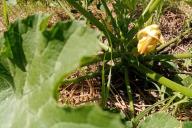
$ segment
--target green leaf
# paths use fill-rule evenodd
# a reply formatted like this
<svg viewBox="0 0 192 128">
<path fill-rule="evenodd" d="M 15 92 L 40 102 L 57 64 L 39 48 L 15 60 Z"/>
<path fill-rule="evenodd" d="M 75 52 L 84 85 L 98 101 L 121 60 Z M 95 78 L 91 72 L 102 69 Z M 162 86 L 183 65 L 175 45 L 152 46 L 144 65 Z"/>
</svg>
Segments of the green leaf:
<svg viewBox="0 0 192 128">
<path fill-rule="evenodd" d="M 184 59 L 184 61 L 183 66 L 187 68 L 187 70 L 190 69 L 191 65 L 192 67 L 192 59 Z"/>
<path fill-rule="evenodd" d="M 0 85 L 4 88 L 0 88 L 0 127 L 3 128 L 123 128 L 123 126 L 118 115 L 102 111 L 98 106 L 91 105 L 89 106 L 82 106 L 77 108 L 61 107 L 57 104 L 56 97 L 56 93 L 61 81 L 70 73 L 81 66 L 81 62 L 84 57 L 96 55 L 99 49 L 99 41 L 96 34 L 93 30 L 87 28 L 82 24 L 78 22 L 60 22 L 50 29 L 46 28 L 48 15 L 35 15 L 24 20 L 20 20 L 13 24 L 6 33 L 4 38 L 6 39 L 4 43 L 6 50 L 10 52 L 12 56 L 8 56 L 14 66 L 10 64 L 8 70 L 3 66 L 0 65 L 1 70 L 0 75 L 12 85 L 8 87 L 6 83 Z"/>
<path fill-rule="evenodd" d="M 13 80 L 11 76 L 11 75 L 4 66 L 0 63 L 0 91 L 5 89 L 11 86 L 12 84 L 13 86 Z"/>
<path fill-rule="evenodd" d="M 182 84 L 191 88 L 192 84 L 192 77 L 190 76 L 185 77 L 182 81 Z"/>
<path fill-rule="evenodd" d="M 126 6 L 132 11 L 135 11 L 136 6 L 137 2 L 137 0 L 125 0 L 123 1 Z"/>
<path fill-rule="evenodd" d="M 146 117 L 146 119 L 139 124 L 138 128 L 179 128 L 183 125 L 173 117 L 165 113 L 154 113 L 156 114 L 152 114 L 151 116 Z"/>
<path fill-rule="evenodd" d="M 181 128 L 192 128 L 192 121 L 186 121 L 183 123 L 183 127 Z"/>
</svg>

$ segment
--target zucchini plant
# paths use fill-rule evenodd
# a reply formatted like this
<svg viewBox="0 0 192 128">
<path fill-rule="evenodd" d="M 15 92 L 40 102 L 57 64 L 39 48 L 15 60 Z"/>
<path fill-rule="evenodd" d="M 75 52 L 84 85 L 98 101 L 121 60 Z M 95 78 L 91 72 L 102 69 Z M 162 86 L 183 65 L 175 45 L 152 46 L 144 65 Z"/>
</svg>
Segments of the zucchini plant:
<svg viewBox="0 0 192 128">
<path fill-rule="evenodd" d="M 162 1 L 158 0 L 151 0 L 143 11 L 138 19 L 134 19 L 135 15 L 126 15 L 135 13 L 135 9 L 138 1 L 126 0 L 128 1 L 116 0 L 115 9 L 116 17 L 114 18 L 107 5 L 105 0 L 100 0 L 110 18 L 110 23 L 106 22 L 101 22 L 85 9 L 75 0 L 66 0 L 69 4 L 73 6 L 79 11 L 108 38 L 108 46 L 103 45 L 100 41 L 95 31 L 88 28 L 85 24 L 75 21 L 58 22 L 57 24 L 50 28 L 47 27 L 49 15 L 43 14 L 30 16 L 23 20 L 18 20 L 9 26 L 8 29 L 0 39 L 0 122 L 0 127 L 7 128 L 19 128 L 23 127 L 32 128 L 58 128 L 62 127 L 71 128 L 122 128 L 126 127 L 131 128 L 147 128 L 154 127 L 158 128 L 184 127 L 191 127 L 191 122 L 180 123 L 175 119 L 164 113 L 158 113 L 148 117 L 144 120 L 140 122 L 143 117 L 148 114 L 150 108 L 134 118 L 132 118 L 132 122 L 128 122 L 127 125 L 123 124 L 119 115 L 110 113 L 104 111 L 96 105 L 88 105 L 75 108 L 58 105 L 57 98 L 58 88 L 66 77 L 80 67 L 104 60 L 102 75 L 102 104 L 104 107 L 107 100 L 110 87 L 110 81 L 112 74 L 112 65 L 109 69 L 108 82 L 105 81 L 105 62 L 113 60 L 115 65 L 121 65 L 122 67 L 129 100 L 130 109 L 134 117 L 134 109 L 129 76 L 129 71 L 134 70 L 145 75 L 160 85 L 163 85 L 188 97 L 192 96 L 190 86 L 184 86 L 173 81 L 154 71 L 149 68 L 149 61 L 164 61 L 174 59 L 191 58 L 192 56 L 190 53 L 171 55 L 163 55 L 159 54 L 158 50 L 149 54 L 142 54 L 147 50 L 141 47 L 139 51 L 142 55 L 135 55 L 135 47 L 137 50 L 137 34 L 144 26 L 149 24 L 154 12 L 161 8 Z M 98 51 L 102 48 L 106 51 L 101 55 L 97 55 Z M 152 47 L 150 52 L 157 47 Z M 132 27 L 128 26 L 133 23 Z M 160 49 L 165 46 L 164 44 Z"/>
<path fill-rule="evenodd" d="M 191 128 L 191 122 L 186 122 L 182 123 L 165 113 L 157 113 L 150 116 L 143 120 L 141 120 L 146 114 L 149 109 L 140 114 L 130 122 L 124 123 L 121 120 L 120 115 L 104 111 L 97 105 L 87 105 L 74 108 L 60 105 L 57 102 L 58 87 L 71 72 L 86 64 L 90 64 L 92 62 L 100 60 L 96 55 L 98 50 L 100 49 L 98 37 L 94 30 L 89 29 L 83 24 L 77 21 L 59 22 L 51 28 L 47 28 L 48 15 L 44 14 L 30 16 L 23 20 L 18 20 L 14 23 L 10 25 L 8 29 L 0 39 L 0 123 L 0 127 L 7 128 L 19 128 L 23 127 L 32 128 L 48 128 L 46 127 L 55 128 L 65 127 L 68 128 L 118 128 L 148 128 L 152 127 L 161 128 L 170 128 L 175 127 Z"/>
</svg>

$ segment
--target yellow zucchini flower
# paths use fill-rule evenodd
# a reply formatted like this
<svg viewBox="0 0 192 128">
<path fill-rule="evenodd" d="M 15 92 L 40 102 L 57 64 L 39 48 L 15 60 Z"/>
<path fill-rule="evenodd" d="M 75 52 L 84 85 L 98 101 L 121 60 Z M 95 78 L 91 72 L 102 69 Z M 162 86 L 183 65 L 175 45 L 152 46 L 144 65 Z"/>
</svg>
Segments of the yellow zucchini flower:
<svg viewBox="0 0 192 128">
<path fill-rule="evenodd" d="M 162 43 L 164 42 L 164 40 L 158 25 L 154 24 L 149 26 L 148 26 L 141 30 L 137 33 L 137 37 L 139 41 L 137 45 L 138 53 L 141 54 L 147 54 L 153 51 L 157 46 L 159 42 Z"/>
</svg>

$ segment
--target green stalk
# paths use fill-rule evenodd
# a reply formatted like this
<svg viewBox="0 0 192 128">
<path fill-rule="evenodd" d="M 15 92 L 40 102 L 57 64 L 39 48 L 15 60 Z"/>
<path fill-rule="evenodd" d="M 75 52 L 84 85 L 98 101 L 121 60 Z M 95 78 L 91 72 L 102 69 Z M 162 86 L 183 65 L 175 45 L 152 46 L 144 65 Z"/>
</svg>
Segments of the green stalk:
<svg viewBox="0 0 192 128">
<path fill-rule="evenodd" d="M 100 47 L 106 52 L 110 52 L 111 54 L 112 48 L 110 46 L 103 44 L 105 43 L 99 42 Z"/>
<path fill-rule="evenodd" d="M 105 66 L 106 58 L 105 60 L 106 54 L 105 52 L 103 63 L 102 76 L 102 96 L 103 94 L 102 100 L 102 104 L 103 108 L 105 107 L 107 100 L 109 96 L 110 85 L 111 83 L 112 69 L 112 64 L 110 67 L 108 77 L 107 85 L 105 87 Z M 105 26 L 106 31 L 106 35 L 109 42 L 111 48 L 113 47 L 110 35 L 109 36 L 109 32 Z M 110 59 L 112 62 L 113 56 L 113 49 L 111 49 L 110 55 Z"/>
<path fill-rule="evenodd" d="M 164 100 L 166 91 L 166 87 L 162 85 L 159 93 L 161 101 L 162 100 Z M 157 86 L 158 86 L 158 85 L 157 84 Z"/>
<path fill-rule="evenodd" d="M 179 105 L 184 103 L 189 102 L 188 97 L 184 96 L 182 97 L 184 98 L 180 98 L 182 99 L 176 102 L 171 105 L 171 104 L 176 98 L 177 96 L 178 98 L 178 93 L 177 93 L 173 96 L 172 97 L 168 102 L 160 111 L 165 111 L 170 107 L 176 106 L 175 107 L 173 114 L 174 113 L 175 113 Z M 189 87 L 190 89 L 190 86 Z"/>
<path fill-rule="evenodd" d="M 154 11 L 155 10 L 156 10 L 162 1 L 160 0 L 151 0 L 143 12 L 140 18 L 139 19 L 139 23 L 142 24 L 148 20 L 151 16 L 151 15 Z"/>
<path fill-rule="evenodd" d="M 192 90 L 177 83 L 172 81 L 165 77 L 149 69 L 142 64 L 140 64 L 142 63 L 138 64 L 135 62 L 136 63 L 132 63 L 131 66 L 135 68 L 140 72 L 144 74 L 148 77 L 157 82 L 175 91 L 179 92 L 184 95 L 190 97 L 192 97 Z"/>
<path fill-rule="evenodd" d="M 136 127 L 143 117 L 147 115 L 150 111 L 159 105 L 164 103 L 171 98 L 167 98 L 167 99 L 160 101 L 157 102 L 151 106 L 147 108 L 134 118 L 132 122 L 133 122 L 134 128 Z"/>
<path fill-rule="evenodd" d="M 191 33 L 191 31 L 192 29 L 190 28 L 188 29 L 183 32 L 178 36 L 177 37 L 172 39 L 166 43 L 161 45 L 158 47 L 157 47 L 156 51 L 158 52 L 162 50 L 172 44 L 174 44 L 172 43 L 178 44 L 174 42 L 178 41 L 177 42 L 180 40 L 181 40 L 182 37 L 190 33 Z"/>
<path fill-rule="evenodd" d="M 3 13 L 4 21 L 6 25 L 7 28 L 9 26 L 9 22 L 8 9 L 6 0 L 3 0 Z"/>
<path fill-rule="evenodd" d="M 170 104 L 174 101 L 177 96 L 178 95 L 173 95 L 175 96 L 172 96 L 168 102 L 169 103 L 167 103 L 163 106 L 164 107 L 159 110 L 161 111 L 165 111 L 169 108 Z"/>
<path fill-rule="evenodd" d="M 112 40 L 112 42 L 119 42 L 120 40 L 115 37 L 109 30 L 107 32 L 105 28 L 105 27 L 99 20 L 94 17 L 94 15 L 86 10 L 80 5 L 73 0 L 66 0 L 67 2 L 75 8 L 83 15 L 89 20 L 91 20 L 89 21 L 93 24 L 101 31 L 106 35 L 107 35 L 109 34 Z"/>
<path fill-rule="evenodd" d="M 78 83 L 85 80 L 93 78 L 100 75 L 102 73 L 99 71 L 97 72 L 96 72 L 92 73 L 94 72 L 86 74 L 85 76 L 81 76 L 76 78 L 66 79 L 61 83 L 61 85 L 73 83 Z"/>
<path fill-rule="evenodd" d="M 113 26 L 113 28 L 115 32 L 118 36 L 119 38 L 120 36 L 118 30 L 118 28 L 116 24 L 115 20 L 112 15 L 112 14 L 109 9 L 106 3 L 106 0 L 101 0 L 102 3 L 104 7 L 106 12 L 110 18 Z"/>
<path fill-rule="evenodd" d="M 192 58 L 192 54 L 190 53 L 182 53 L 180 54 L 165 55 L 161 54 L 163 55 L 148 55 L 140 59 L 141 61 L 154 60 L 170 60 L 179 59 L 183 59 Z"/>
<path fill-rule="evenodd" d="M 108 77 L 107 86 L 106 84 L 106 89 L 105 94 L 106 92 L 105 97 L 106 95 L 105 103 L 106 105 L 106 102 L 109 96 L 109 92 L 111 83 L 112 71 L 112 66 L 110 66 Z"/>
<path fill-rule="evenodd" d="M 83 0 L 82 2 L 82 6 L 87 10 L 88 10 L 88 1 L 87 0 Z"/>
<path fill-rule="evenodd" d="M 85 63 L 82 58 L 82 61 L 81 66 L 85 66 L 88 65 L 102 61 L 104 56 L 105 56 L 105 59 L 107 61 L 111 60 L 111 53 L 109 52 L 107 52 L 106 55 L 103 54 L 99 55 L 94 55 L 89 57 L 85 57 Z M 117 52 L 113 52 L 113 54 L 112 59 L 119 58 L 123 55 Z"/>
<path fill-rule="evenodd" d="M 176 102 L 169 107 L 176 106 L 177 107 L 181 104 L 185 103 L 190 102 L 188 97 L 184 96 L 183 97 L 183 98 L 177 102 Z M 192 84 L 187 87 L 190 88 L 192 87 L 192 86 Z M 176 93 L 175 95 L 177 95 Z"/>
<path fill-rule="evenodd" d="M 131 88 L 129 80 L 128 72 L 127 68 L 125 68 L 124 73 L 125 84 L 126 86 L 128 96 L 130 109 L 131 114 L 131 118 L 134 117 L 134 112 L 135 114 L 134 109 L 134 104 L 132 94 Z"/>
<path fill-rule="evenodd" d="M 171 108 L 173 106 L 177 106 L 181 104 L 189 102 L 189 99 L 186 97 L 184 98 L 181 100 L 180 100 L 177 102 L 171 105 Z"/>
<path fill-rule="evenodd" d="M 102 72 L 101 76 L 102 80 L 101 93 L 102 101 L 101 99 L 101 104 L 104 109 L 105 107 L 105 105 L 107 100 L 106 91 L 107 93 L 106 89 L 107 91 L 106 87 L 105 76 L 105 64 L 106 60 L 105 59 L 105 55 L 104 55 L 102 68 Z"/>
<path fill-rule="evenodd" d="M 64 10 L 70 18 L 70 19 L 74 20 L 75 18 L 72 14 L 68 8 L 68 6 L 67 5 L 62 3 L 60 0 L 56 0 L 57 2 Z"/>
</svg>

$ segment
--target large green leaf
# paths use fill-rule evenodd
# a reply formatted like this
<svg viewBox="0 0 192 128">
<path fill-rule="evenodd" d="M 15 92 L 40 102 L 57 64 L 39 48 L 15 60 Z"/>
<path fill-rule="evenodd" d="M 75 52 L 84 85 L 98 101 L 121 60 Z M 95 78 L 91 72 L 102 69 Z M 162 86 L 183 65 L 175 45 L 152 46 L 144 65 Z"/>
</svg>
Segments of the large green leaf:
<svg viewBox="0 0 192 128">
<path fill-rule="evenodd" d="M 141 121 L 138 127 L 139 128 L 181 128 L 182 124 L 173 117 L 171 115 L 164 113 L 154 113 L 156 114 L 152 114 L 151 116 L 146 117 L 146 118 L 142 123 Z"/>
<path fill-rule="evenodd" d="M 6 57 L 1 63 L 0 68 L 2 69 L 0 72 L 0 76 L 4 76 L 0 80 L 1 84 L 0 93 L 0 127 L 3 128 L 122 128 L 123 126 L 118 115 L 110 114 L 101 110 L 98 106 L 85 106 L 77 108 L 62 108 L 56 103 L 55 93 L 60 82 L 71 72 L 81 66 L 82 59 L 97 54 L 99 48 L 97 36 L 94 31 L 87 28 L 80 23 L 76 22 L 60 22 L 50 29 L 46 29 L 47 19 L 47 15 L 34 15 L 24 20 L 20 20 L 11 25 L 8 31 L 4 35 L 4 47 L 1 47 L 1 55 L 7 56 L 12 63 L 11 65 Z M 2 63 L 3 61 L 8 63 Z"/>
</svg>

